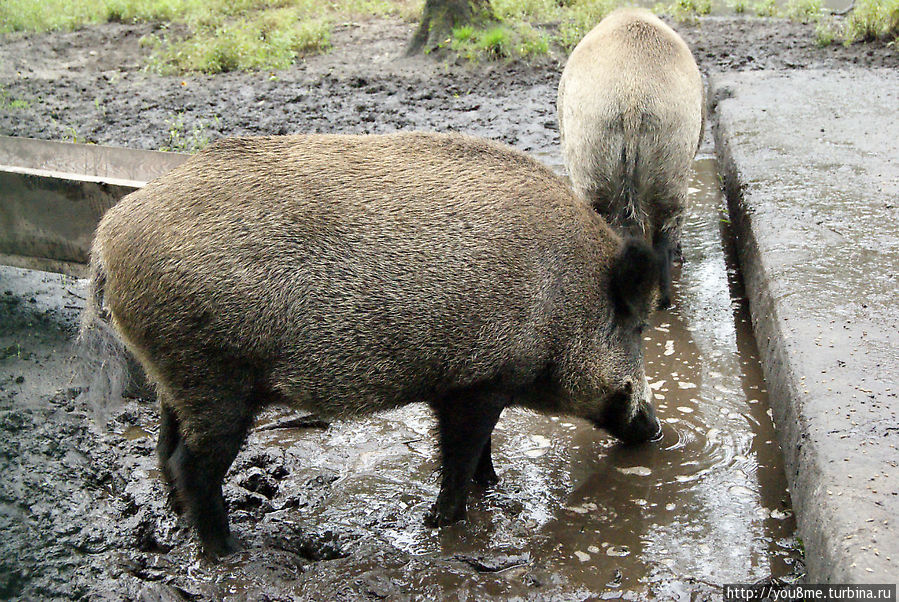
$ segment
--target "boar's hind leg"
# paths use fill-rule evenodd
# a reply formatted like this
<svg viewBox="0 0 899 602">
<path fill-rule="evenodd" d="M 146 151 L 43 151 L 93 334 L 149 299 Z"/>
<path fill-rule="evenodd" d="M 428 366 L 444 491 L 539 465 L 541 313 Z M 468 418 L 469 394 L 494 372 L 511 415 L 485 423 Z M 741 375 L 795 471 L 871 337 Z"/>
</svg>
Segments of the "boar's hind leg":
<svg viewBox="0 0 899 602">
<path fill-rule="evenodd" d="M 223 478 L 236 456 L 252 423 L 252 411 L 249 403 L 243 399 L 235 399 L 234 394 L 198 398 L 192 396 L 190 405 L 180 404 L 179 440 L 168 462 L 168 466 L 181 501 L 198 533 L 205 553 L 214 557 L 232 552 L 238 547 L 230 533 L 222 489 Z"/>
<path fill-rule="evenodd" d="M 488 445 L 491 433 L 503 409 L 509 400 L 508 396 L 490 389 L 472 388 L 444 398 L 432 405 L 437 417 L 442 471 L 441 487 L 436 503 L 426 517 L 428 526 L 437 527 L 453 523 L 464 518 L 468 489 L 477 469 L 484 464 L 483 455 L 486 449 L 488 460 L 490 451 Z M 492 461 L 489 466 L 492 472 Z M 479 476 L 485 476 L 483 471 Z"/>
<path fill-rule="evenodd" d="M 173 476 L 169 467 L 169 461 L 177 446 L 180 440 L 177 417 L 173 408 L 162 398 L 160 400 L 160 425 L 156 449 L 159 465 L 165 479 L 169 483 L 173 483 Z"/>
<path fill-rule="evenodd" d="M 658 261 L 659 269 L 659 290 L 658 309 L 668 309 L 672 304 L 672 268 L 675 257 L 677 253 L 677 248 L 672 238 L 670 231 L 662 230 L 656 236 L 653 245 L 653 249 Z"/>
<path fill-rule="evenodd" d="M 483 449 L 474 474 L 473 481 L 479 485 L 486 487 L 494 485 L 499 481 L 492 462 L 491 451 L 491 438 L 488 437 Z"/>
</svg>

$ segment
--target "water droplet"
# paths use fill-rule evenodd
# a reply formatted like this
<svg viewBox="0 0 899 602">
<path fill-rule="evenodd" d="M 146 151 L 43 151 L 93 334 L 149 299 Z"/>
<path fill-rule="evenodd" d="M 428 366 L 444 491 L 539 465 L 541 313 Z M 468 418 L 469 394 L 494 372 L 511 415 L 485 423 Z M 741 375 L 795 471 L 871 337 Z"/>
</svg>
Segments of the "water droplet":
<svg viewBox="0 0 899 602">
<path fill-rule="evenodd" d="M 551 441 L 546 437 L 538 434 L 534 434 L 530 436 L 531 441 L 536 445 L 540 447 L 549 447 Z"/>
<path fill-rule="evenodd" d="M 606 549 L 606 554 L 610 556 L 615 556 L 622 557 L 627 556 L 631 553 L 627 546 L 619 546 L 611 545 Z"/>
<path fill-rule="evenodd" d="M 734 485 L 728 488 L 728 490 L 731 493 L 735 495 L 744 496 L 750 497 L 750 496 L 754 495 L 754 492 L 748 488 L 744 486 L 738 485 Z"/>
<path fill-rule="evenodd" d="M 650 468 L 642 466 L 635 466 L 626 468 L 618 467 L 617 470 L 623 474 L 629 475 L 644 476 L 648 476 L 652 474 L 652 472 Z"/>
</svg>

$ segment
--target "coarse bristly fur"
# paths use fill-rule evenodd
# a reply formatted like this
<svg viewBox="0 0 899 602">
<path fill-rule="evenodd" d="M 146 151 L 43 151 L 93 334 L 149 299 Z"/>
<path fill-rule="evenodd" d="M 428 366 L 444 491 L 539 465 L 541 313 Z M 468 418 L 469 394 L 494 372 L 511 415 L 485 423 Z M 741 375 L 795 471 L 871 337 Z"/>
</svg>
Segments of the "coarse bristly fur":
<svg viewBox="0 0 899 602">
<path fill-rule="evenodd" d="M 93 411 L 93 420 L 104 427 L 111 411 L 126 397 L 152 398 L 154 394 L 151 384 L 146 381 L 141 368 L 127 350 L 124 343 L 109 323 L 108 309 L 104 304 L 103 291 L 105 283 L 105 273 L 96 262 L 91 265 L 91 275 L 88 286 L 88 299 L 82 312 L 78 336 L 74 343 L 69 363 L 72 372 L 70 384 L 81 391 L 80 396 Z"/>
<path fill-rule="evenodd" d="M 428 403 L 436 413 L 442 468 L 441 490 L 428 522 L 440 526 L 463 518 L 469 482 L 496 482 L 490 455 L 490 434 L 503 408 L 512 405 L 583 417 L 626 441 L 642 442 L 659 434 L 644 374 L 640 332 L 653 303 L 654 256 L 644 242 L 624 243 L 547 168 L 510 147 L 459 135 L 405 133 L 379 136 L 318 135 L 227 139 L 215 143 L 171 172 L 125 198 L 103 216 L 92 247 L 92 311 L 97 318 L 103 312 L 156 387 L 162 409 L 157 451 L 164 474 L 177 489 L 208 553 L 215 555 L 233 549 L 220 485 L 260 406 L 284 400 L 324 416 L 349 417 L 418 402 Z"/>
<path fill-rule="evenodd" d="M 700 73 L 686 42 L 670 27 L 644 8 L 621 8 L 609 14 L 575 47 L 564 69 L 559 86 L 557 106 L 564 159 L 575 190 L 610 222 L 612 227 L 623 234 L 642 237 L 652 244 L 660 261 L 660 306 L 670 306 L 671 264 L 680 247 L 680 234 L 692 161 L 701 140 L 704 120 L 704 91 Z"/>
</svg>

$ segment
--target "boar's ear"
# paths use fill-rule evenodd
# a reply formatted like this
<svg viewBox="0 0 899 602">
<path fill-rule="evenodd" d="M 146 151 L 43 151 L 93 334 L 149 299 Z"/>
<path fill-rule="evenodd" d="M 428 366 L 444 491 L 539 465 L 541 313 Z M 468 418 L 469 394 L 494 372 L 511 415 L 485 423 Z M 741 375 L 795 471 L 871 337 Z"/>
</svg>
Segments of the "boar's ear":
<svg viewBox="0 0 899 602">
<path fill-rule="evenodd" d="M 642 239 L 630 238 L 625 241 L 613 262 L 610 275 L 610 292 L 618 318 L 624 321 L 643 319 L 648 315 L 654 299 L 655 290 L 659 280 L 659 266 L 657 258 L 650 247 Z"/>
</svg>

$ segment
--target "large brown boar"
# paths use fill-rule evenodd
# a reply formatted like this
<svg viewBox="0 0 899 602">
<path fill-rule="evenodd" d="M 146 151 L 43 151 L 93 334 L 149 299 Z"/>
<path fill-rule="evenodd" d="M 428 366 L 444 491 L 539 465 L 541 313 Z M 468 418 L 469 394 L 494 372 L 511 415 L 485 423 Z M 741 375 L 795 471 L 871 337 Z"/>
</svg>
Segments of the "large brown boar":
<svg viewBox="0 0 899 602">
<path fill-rule="evenodd" d="M 671 300 L 671 267 L 675 254 L 679 252 L 681 223 L 686 200 L 691 164 L 701 139 L 704 119 L 704 92 L 700 73 L 687 45 L 677 33 L 646 9 L 624 8 L 610 13 L 574 49 L 561 76 L 557 105 L 563 154 L 575 190 L 621 233 L 645 238 L 653 247 L 660 262 L 660 307 L 669 307 Z"/>
<path fill-rule="evenodd" d="M 442 467 L 441 491 L 427 519 L 437 527 L 463 518 L 470 481 L 496 482 L 490 454 L 490 436 L 503 408 L 513 405 L 581 417 L 628 442 L 642 442 L 661 431 L 647 396 L 640 334 L 654 299 L 654 255 L 643 241 L 623 243 L 597 214 L 576 199 L 566 184 L 539 163 L 508 147 L 459 135 L 409 133 L 380 136 L 323 135 L 229 139 L 217 142 L 165 176 L 126 197 L 105 215 L 97 230 L 91 257 L 92 289 L 83 328 L 87 334 L 109 322 L 155 384 L 162 409 L 157 451 L 164 474 L 174 485 L 209 554 L 232 550 L 221 484 L 258 411 L 266 403 L 286 401 L 324 416 L 345 418 L 418 402 L 428 403 L 436 414 Z"/>
</svg>

